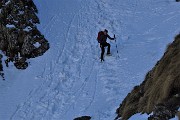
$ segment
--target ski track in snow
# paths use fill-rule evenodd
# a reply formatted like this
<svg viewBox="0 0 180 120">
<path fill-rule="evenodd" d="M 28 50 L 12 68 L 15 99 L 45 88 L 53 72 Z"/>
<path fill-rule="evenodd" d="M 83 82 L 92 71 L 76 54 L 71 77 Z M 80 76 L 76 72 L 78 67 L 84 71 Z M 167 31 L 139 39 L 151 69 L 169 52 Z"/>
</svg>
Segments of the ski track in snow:
<svg viewBox="0 0 180 120">
<path fill-rule="evenodd" d="M 157 41 L 154 47 L 157 51 L 161 45 L 161 41 L 167 37 L 171 38 L 175 33 L 171 32 L 180 30 L 175 27 L 170 28 L 170 30 L 162 30 L 163 26 L 167 24 L 180 27 L 179 23 L 173 23 L 176 19 L 180 18 L 180 11 L 170 11 L 167 13 L 162 15 L 161 22 L 157 21 L 158 24 L 148 23 L 152 25 L 144 24 L 147 26 L 142 31 L 137 28 L 136 24 L 142 21 L 143 17 L 139 18 L 139 14 L 142 14 L 144 9 L 150 9 L 153 11 L 148 14 L 151 15 L 155 12 L 159 18 L 158 12 L 165 10 L 165 2 L 163 7 L 148 8 L 148 4 L 147 1 L 140 0 L 141 1 L 136 0 L 132 1 L 128 0 L 116 4 L 116 0 L 109 1 L 103 0 L 86 0 L 81 2 L 81 7 L 75 12 L 73 12 L 70 21 L 60 21 L 62 15 L 59 10 L 56 14 L 51 17 L 48 22 L 43 28 L 44 34 L 50 34 L 54 32 L 53 29 L 60 22 L 67 26 L 65 33 L 63 35 L 65 39 L 61 42 L 54 45 L 57 50 L 51 50 L 52 54 L 56 54 L 55 58 L 52 59 L 50 63 L 45 64 L 42 74 L 36 76 L 36 79 L 43 79 L 43 83 L 29 93 L 27 100 L 17 106 L 17 108 L 11 116 L 10 120 L 71 120 L 77 116 L 88 115 L 92 116 L 92 120 L 110 120 L 115 118 L 115 111 L 121 101 L 134 85 L 138 85 L 142 81 L 145 74 L 155 63 L 162 53 L 158 53 L 154 50 L 140 51 L 145 46 L 150 49 L 150 45 Z M 115 33 L 117 34 L 118 54 L 116 52 L 115 41 L 110 42 L 113 56 L 105 56 L 105 62 L 101 63 L 99 61 L 100 50 L 95 39 L 98 31 L 104 28 L 108 28 L 111 37 Z M 157 32 L 163 32 L 168 35 L 158 37 L 154 35 Z M 140 69 L 139 67 L 142 61 L 141 59 L 148 60 L 143 63 Z M 150 5 L 157 3 L 148 1 Z M 62 37 L 57 34 L 56 38 L 58 39 Z M 150 64 L 146 65 L 150 60 L 152 61 Z M 137 63 L 132 62 L 137 59 Z M 132 26 L 132 30 L 128 28 Z M 146 37 L 146 41 L 142 39 Z M 168 18 L 169 14 L 173 16 L 169 17 Z"/>
</svg>

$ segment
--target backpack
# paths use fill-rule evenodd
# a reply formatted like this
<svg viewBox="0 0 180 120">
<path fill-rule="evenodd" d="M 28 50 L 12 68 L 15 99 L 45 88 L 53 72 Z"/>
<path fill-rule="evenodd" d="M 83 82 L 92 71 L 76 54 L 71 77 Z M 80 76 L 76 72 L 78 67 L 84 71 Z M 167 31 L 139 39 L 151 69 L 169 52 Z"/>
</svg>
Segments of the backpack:
<svg viewBox="0 0 180 120">
<path fill-rule="evenodd" d="M 102 43 L 102 37 L 100 36 L 104 35 L 103 31 L 99 31 L 98 34 L 97 39 L 98 43 Z"/>
</svg>

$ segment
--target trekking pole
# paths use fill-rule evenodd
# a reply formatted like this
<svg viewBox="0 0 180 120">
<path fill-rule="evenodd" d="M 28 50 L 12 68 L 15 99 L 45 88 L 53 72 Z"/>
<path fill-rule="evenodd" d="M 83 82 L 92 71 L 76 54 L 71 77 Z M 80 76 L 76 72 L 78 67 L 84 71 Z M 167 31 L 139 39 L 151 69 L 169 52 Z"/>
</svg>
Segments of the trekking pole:
<svg viewBox="0 0 180 120">
<path fill-rule="evenodd" d="M 115 35 L 114 33 L 114 38 L 115 40 L 117 53 L 117 57 L 119 57 L 118 47 L 117 44 Z"/>
</svg>

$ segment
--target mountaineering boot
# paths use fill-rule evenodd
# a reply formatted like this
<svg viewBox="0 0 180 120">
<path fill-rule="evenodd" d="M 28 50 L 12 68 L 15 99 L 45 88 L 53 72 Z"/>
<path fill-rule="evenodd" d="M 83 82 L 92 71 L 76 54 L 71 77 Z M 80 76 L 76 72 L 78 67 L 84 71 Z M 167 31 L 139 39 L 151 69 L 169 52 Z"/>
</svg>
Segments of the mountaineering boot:
<svg viewBox="0 0 180 120">
<path fill-rule="evenodd" d="M 106 55 L 111 56 L 111 53 L 109 52 L 106 53 L 108 54 Z"/>
<path fill-rule="evenodd" d="M 103 60 L 105 59 L 101 59 L 101 62 L 105 61 Z"/>
</svg>

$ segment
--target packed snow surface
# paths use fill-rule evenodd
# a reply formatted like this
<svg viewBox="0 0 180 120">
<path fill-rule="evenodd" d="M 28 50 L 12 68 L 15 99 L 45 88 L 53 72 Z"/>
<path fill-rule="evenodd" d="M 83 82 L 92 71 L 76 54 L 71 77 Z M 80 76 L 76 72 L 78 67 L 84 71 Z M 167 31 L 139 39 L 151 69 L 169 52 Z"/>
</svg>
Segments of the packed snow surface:
<svg viewBox="0 0 180 120">
<path fill-rule="evenodd" d="M 92 117 L 92 120 L 113 120 L 116 116 L 115 112 L 119 105 L 127 94 L 132 90 L 135 85 L 139 85 L 144 79 L 145 74 L 149 71 L 162 56 L 168 43 L 172 42 L 175 35 L 180 32 L 180 4 L 172 0 L 33 0 L 39 10 L 38 16 L 39 16 L 41 23 L 38 27 L 48 40 L 50 44 L 50 49 L 43 56 L 29 61 L 31 64 L 27 70 L 16 70 L 11 64 L 9 68 L 5 68 L 5 73 L 6 81 L 0 80 L 0 120 L 71 120 L 79 116 L 88 115 Z M 100 49 L 96 39 L 98 31 L 108 29 L 111 37 L 116 33 L 117 41 L 108 41 L 111 45 L 111 50 L 112 56 L 105 56 L 105 62 L 101 63 L 99 59 L 100 55 Z M 129 120 L 134 120 L 147 119 L 147 115 L 143 115 L 137 114 Z"/>
</svg>

